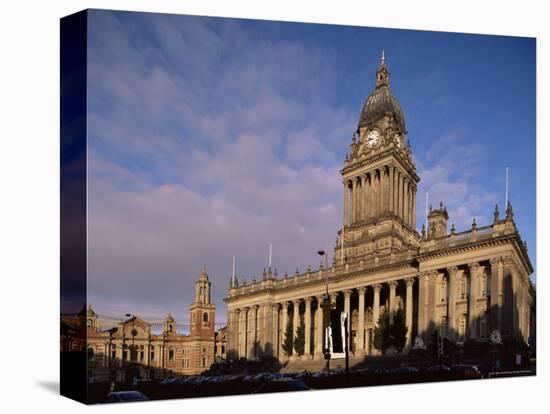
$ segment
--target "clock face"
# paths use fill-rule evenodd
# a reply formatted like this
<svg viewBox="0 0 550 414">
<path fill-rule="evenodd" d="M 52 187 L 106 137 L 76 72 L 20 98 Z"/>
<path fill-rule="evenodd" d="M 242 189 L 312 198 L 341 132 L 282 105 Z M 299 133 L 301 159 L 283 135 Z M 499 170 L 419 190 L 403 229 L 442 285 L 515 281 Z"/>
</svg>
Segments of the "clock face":
<svg viewBox="0 0 550 414">
<path fill-rule="evenodd" d="M 398 133 L 397 132 L 394 136 L 394 141 L 397 147 L 397 148 L 401 148 L 402 147 L 402 143 L 400 137 Z"/>
<path fill-rule="evenodd" d="M 379 133 L 377 130 L 373 130 L 369 132 L 367 136 L 366 141 L 367 146 L 371 148 L 375 145 L 376 145 L 379 140 Z"/>
</svg>

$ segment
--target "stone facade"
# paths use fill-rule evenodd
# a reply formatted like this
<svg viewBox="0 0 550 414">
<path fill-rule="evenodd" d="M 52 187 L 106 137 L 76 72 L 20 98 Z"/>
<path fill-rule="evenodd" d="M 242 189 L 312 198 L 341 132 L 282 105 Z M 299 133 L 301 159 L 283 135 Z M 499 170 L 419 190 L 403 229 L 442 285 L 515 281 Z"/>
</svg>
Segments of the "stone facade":
<svg viewBox="0 0 550 414">
<path fill-rule="evenodd" d="M 429 208 L 428 229 L 423 226 L 420 235 L 416 228 L 416 194 L 419 181 L 400 105 L 390 92 L 389 71 L 383 58 L 376 74 L 376 87 L 365 103 L 341 172 L 343 179 L 344 207 L 343 228 L 338 231 L 332 264 L 326 269 L 322 264 L 317 270 L 280 278 L 270 269 L 264 273 L 262 280 L 241 284 L 233 278 L 226 298 L 228 351 L 229 357 L 254 359 L 266 355 L 287 359 L 282 347 L 287 323 L 291 320 L 294 333 L 303 319 L 305 327 L 305 351 L 301 359 L 323 359 L 323 322 L 321 306 L 326 287 L 334 305 L 350 315 L 350 351 L 355 355 L 371 355 L 376 353 L 373 344 L 373 332 L 381 311 L 390 311 L 390 322 L 397 308 L 404 310 L 407 329 L 407 349 L 417 336 L 426 342 L 434 330 L 455 341 L 488 338 L 492 331 L 526 342 L 530 334 L 531 307 L 534 302 L 534 291 L 529 278 L 533 270 L 524 244 L 514 223 L 512 205 L 507 204 L 505 217 L 500 218 L 497 205 L 493 223 L 478 228 L 474 220 L 470 229 L 457 233 L 453 225 L 449 233 L 447 226 L 449 215 L 443 203 L 436 209 Z"/>
<path fill-rule="evenodd" d="M 154 334 L 151 330 L 151 324 L 136 316 L 132 316 L 121 322 L 114 329 L 102 330 L 98 316 L 91 307 L 78 316 L 77 323 L 85 332 L 75 333 L 71 341 L 74 345 L 76 339 L 83 337 L 89 354 L 88 363 L 88 376 L 96 381 L 106 381 L 111 380 L 124 381 L 134 377 L 143 379 L 160 378 L 170 374 L 183 375 L 197 375 L 208 369 L 215 360 L 215 351 L 218 357 L 225 358 L 225 334 L 219 336 L 215 331 L 215 306 L 211 301 L 211 285 L 207 273 L 203 270 L 195 284 L 195 299 L 190 307 L 190 323 L 188 335 L 177 333 L 176 322 L 170 313 L 164 320 L 161 334 Z M 62 337 L 62 349 L 68 347 L 66 338 Z"/>
</svg>

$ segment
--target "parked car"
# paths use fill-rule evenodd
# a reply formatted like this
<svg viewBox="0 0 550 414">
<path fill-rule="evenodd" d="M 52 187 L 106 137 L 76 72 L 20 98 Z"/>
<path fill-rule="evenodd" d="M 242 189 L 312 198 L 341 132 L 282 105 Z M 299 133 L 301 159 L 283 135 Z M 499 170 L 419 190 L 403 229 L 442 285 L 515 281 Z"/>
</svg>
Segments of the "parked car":
<svg viewBox="0 0 550 414">
<path fill-rule="evenodd" d="M 111 392 L 100 402 L 103 403 L 130 402 L 139 401 L 146 401 L 150 399 L 146 395 L 139 391 L 118 391 L 116 392 Z"/>
<path fill-rule="evenodd" d="M 391 370 L 392 373 L 415 373 L 419 371 L 418 368 L 414 367 L 399 367 Z"/>
<path fill-rule="evenodd" d="M 178 378 L 173 376 L 170 376 L 165 378 L 159 383 L 163 385 L 168 385 L 177 383 L 178 382 Z"/>
<path fill-rule="evenodd" d="M 308 390 L 310 389 L 305 382 L 301 380 L 291 379 L 285 378 L 264 383 L 260 387 L 253 391 L 253 393 L 266 393 L 275 392 L 298 391 Z"/>
<path fill-rule="evenodd" d="M 426 372 L 436 373 L 441 372 L 450 372 L 451 369 L 447 366 L 442 364 L 438 364 L 438 365 L 431 366 L 426 369 Z"/>
<path fill-rule="evenodd" d="M 450 370 L 454 373 L 459 375 L 464 378 L 474 379 L 477 378 L 482 378 L 482 375 L 475 365 L 470 365 L 461 364 L 457 365 L 453 365 Z"/>
</svg>

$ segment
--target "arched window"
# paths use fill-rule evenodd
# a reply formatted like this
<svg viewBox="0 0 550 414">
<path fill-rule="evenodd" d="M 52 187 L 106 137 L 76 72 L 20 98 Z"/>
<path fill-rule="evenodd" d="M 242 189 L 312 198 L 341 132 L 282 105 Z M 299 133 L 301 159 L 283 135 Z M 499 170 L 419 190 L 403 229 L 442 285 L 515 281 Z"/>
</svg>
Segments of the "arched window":
<svg viewBox="0 0 550 414">
<path fill-rule="evenodd" d="M 170 323 L 168 328 L 169 332 L 173 332 L 173 325 L 171 324 Z"/>
<path fill-rule="evenodd" d="M 209 313 L 205 312 L 203 314 L 203 324 L 204 326 L 208 326 L 209 324 L 209 319 L 208 314 Z"/>
<path fill-rule="evenodd" d="M 169 361 L 173 361 L 174 359 L 174 351 L 175 350 L 171 349 L 170 348 L 168 357 Z"/>
</svg>

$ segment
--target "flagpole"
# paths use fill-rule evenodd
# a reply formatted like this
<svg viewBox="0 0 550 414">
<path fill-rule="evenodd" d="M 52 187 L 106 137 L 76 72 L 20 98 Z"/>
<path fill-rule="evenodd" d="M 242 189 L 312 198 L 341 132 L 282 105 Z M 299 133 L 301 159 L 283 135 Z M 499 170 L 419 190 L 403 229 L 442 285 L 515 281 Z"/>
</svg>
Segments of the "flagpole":
<svg viewBox="0 0 550 414">
<path fill-rule="evenodd" d="M 272 245 L 270 242 L 269 253 L 269 267 L 271 267 L 272 263 Z"/>
<path fill-rule="evenodd" d="M 509 193 L 508 195 L 509 178 L 509 171 L 508 167 L 506 167 L 505 178 L 505 208 L 507 208 L 508 202 Z"/>
<path fill-rule="evenodd" d="M 235 268 L 236 260 L 235 256 L 233 256 L 233 260 L 232 273 L 232 280 L 233 288 L 235 285 Z"/>
</svg>

